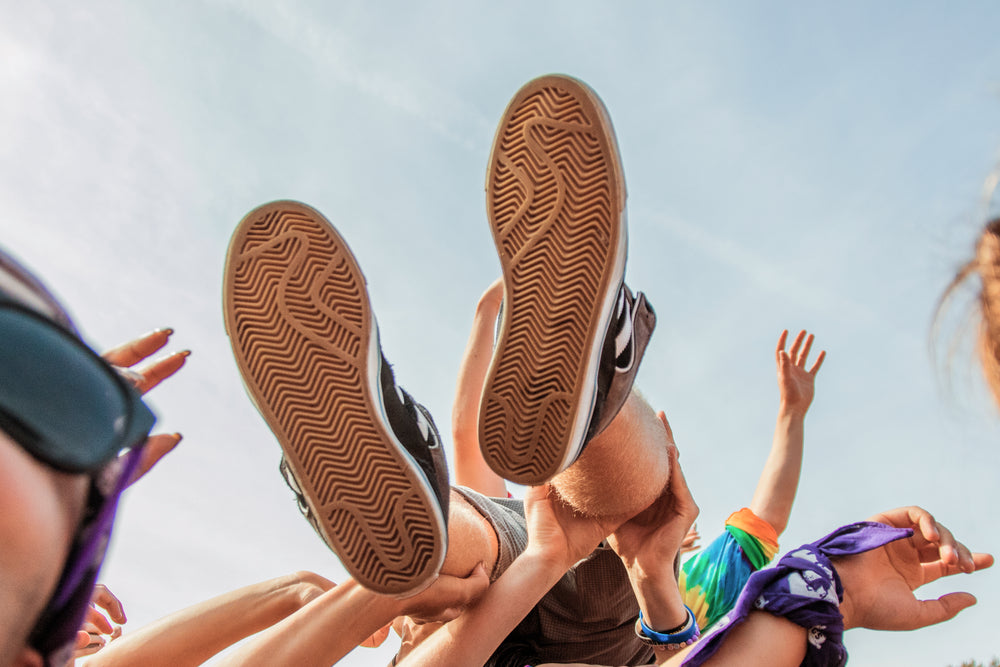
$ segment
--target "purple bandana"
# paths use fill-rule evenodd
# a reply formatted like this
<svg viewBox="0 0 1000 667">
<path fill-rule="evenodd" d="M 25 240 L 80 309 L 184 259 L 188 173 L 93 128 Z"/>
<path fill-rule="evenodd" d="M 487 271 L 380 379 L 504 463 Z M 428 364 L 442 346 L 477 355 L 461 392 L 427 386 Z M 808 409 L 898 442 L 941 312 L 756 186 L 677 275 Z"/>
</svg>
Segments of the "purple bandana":
<svg viewBox="0 0 1000 667">
<path fill-rule="evenodd" d="M 54 595 L 49 601 L 29 639 L 29 643 L 42 654 L 46 667 L 64 667 L 72 657 L 75 646 L 76 633 L 84 621 L 98 573 L 106 552 L 119 499 L 140 461 L 143 447 L 139 446 L 121 455 L 93 476 L 86 517 L 78 531 Z"/>
<path fill-rule="evenodd" d="M 714 624 L 683 662 L 683 667 L 698 667 L 708 660 L 721 646 L 730 630 L 743 622 L 753 610 L 762 610 L 784 617 L 807 630 L 807 652 L 802 664 L 811 667 L 842 667 L 847 662 L 847 652 L 842 642 L 844 627 L 839 605 L 843 598 L 843 588 L 829 558 L 858 554 L 875 549 L 913 534 L 911 529 L 894 528 L 880 523 L 865 521 L 841 527 L 818 541 L 804 545 L 783 556 L 774 567 L 756 572 L 751 576 L 733 609 Z"/>
</svg>

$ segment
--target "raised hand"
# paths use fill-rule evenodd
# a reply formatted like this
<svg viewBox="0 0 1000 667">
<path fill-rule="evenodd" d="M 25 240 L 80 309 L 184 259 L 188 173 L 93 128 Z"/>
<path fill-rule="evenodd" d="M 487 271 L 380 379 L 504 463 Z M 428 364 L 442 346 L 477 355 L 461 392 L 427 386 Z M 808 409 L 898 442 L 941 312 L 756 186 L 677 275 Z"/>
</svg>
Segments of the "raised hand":
<svg viewBox="0 0 1000 667">
<path fill-rule="evenodd" d="M 803 330 L 798 333 L 789 351 L 785 351 L 788 331 L 784 329 L 779 338 L 775 353 L 781 410 L 800 416 L 804 416 L 812 402 L 814 395 L 815 378 L 826 356 L 826 351 L 821 351 L 812 365 L 807 371 L 806 367 L 814 336 Z"/>
<path fill-rule="evenodd" d="M 681 544 L 680 553 L 686 553 L 698 550 L 701 545 L 697 543 L 700 539 L 700 534 L 695 523 L 689 530 Z"/>
<path fill-rule="evenodd" d="M 844 600 L 841 604 L 845 628 L 862 627 L 879 630 L 912 630 L 948 620 L 964 609 L 976 603 L 975 596 L 963 592 L 949 593 L 935 600 L 918 600 L 913 592 L 922 585 L 960 572 L 969 573 L 990 567 L 994 558 L 989 554 L 971 552 L 928 512 L 920 507 L 904 507 L 876 515 L 870 520 L 896 527 L 911 528 L 915 531 L 912 537 L 891 542 L 883 547 L 861 554 L 834 559 L 834 564 L 844 586 Z"/>
<path fill-rule="evenodd" d="M 74 659 L 93 654 L 103 648 L 109 642 L 121 636 L 122 626 L 127 620 L 120 600 L 104 584 L 96 584 L 91 599 L 91 604 L 81 630 L 77 632 L 76 650 L 74 652 Z"/>
<path fill-rule="evenodd" d="M 142 362 L 164 347 L 173 333 L 173 329 L 158 329 L 108 351 L 102 356 L 106 361 L 116 367 L 119 372 L 130 381 L 137 390 L 144 394 L 177 372 L 185 363 L 191 351 L 185 350 L 170 354 L 155 360 L 138 369 L 131 368 Z M 140 461 L 129 482 L 130 486 L 151 470 L 153 466 L 176 446 L 183 437 L 178 433 L 153 435 L 148 438 L 143 449 Z"/>
<path fill-rule="evenodd" d="M 158 329 L 106 352 L 103 356 L 106 361 L 115 366 L 129 379 L 140 392 L 144 394 L 175 373 L 182 367 L 190 353 L 189 349 L 176 352 L 156 360 L 139 369 L 132 368 L 164 347 L 173 333 L 173 329 Z"/>
</svg>

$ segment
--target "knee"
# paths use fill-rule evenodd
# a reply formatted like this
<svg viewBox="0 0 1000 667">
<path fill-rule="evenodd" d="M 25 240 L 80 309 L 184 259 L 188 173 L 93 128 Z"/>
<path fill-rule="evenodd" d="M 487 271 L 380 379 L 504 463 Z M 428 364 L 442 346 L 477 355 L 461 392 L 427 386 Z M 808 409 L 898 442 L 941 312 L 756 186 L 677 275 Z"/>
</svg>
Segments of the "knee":
<svg viewBox="0 0 1000 667">
<path fill-rule="evenodd" d="M 633 516 L 647 507 L 663 492 L 669 478 L 669 457 L 667 447 L 671 440 L 666 428 L 643 397 L 634 390 L 608 428 L 589 442 L 577 462 L 552 480 L 552 484 L 561 497 L 580 512 L 593 516 Z"/>
<path fill-rule="evenodd" d="M 465 500 L 464 496 L 453 490 L 451 491 L 448 529 L 448 549 L 441 573 L 456 576 L 467 576 L 478 564 L 483 563 L 486 572 L 490 573 L 496 564 L 498 551 L 498 540 L 492 524 Z"/>
</svg>

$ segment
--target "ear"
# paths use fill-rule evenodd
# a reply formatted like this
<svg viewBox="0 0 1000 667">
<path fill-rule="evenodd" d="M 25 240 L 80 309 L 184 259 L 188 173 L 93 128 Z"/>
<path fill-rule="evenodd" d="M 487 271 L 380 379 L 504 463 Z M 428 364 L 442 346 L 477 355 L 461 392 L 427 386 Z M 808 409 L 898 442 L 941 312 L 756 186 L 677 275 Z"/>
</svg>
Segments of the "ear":
<svg viewBox="0 0 1000 667">
<path fill-rule="evenodd" d="M 11 667 L 44 667 L 44 662 L 40 654 L 32 648 L 24 647 L 16 657 Z"/>
</svg>

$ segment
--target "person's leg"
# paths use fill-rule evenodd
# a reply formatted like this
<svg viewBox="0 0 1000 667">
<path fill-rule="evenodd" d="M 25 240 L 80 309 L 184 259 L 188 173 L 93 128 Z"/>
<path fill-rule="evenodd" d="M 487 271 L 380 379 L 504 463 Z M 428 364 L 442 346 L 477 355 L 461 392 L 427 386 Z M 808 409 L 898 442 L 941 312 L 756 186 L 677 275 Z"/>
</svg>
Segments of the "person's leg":
<svg viewBox="0 0 1000 667">
<path fill-rule="evenodd" d="M 430 415 L 395 383 L 392 371 L 382 354 L 365 278 L 345 241 L 320 213 L 302 203 L 283 201 L 262 206 L 247 215 L 233 234 L 225 270 L 224 299 L 225 323 L 247 390 L 283 448 L 282 472 L 298 496 L 301 509 L 325 542 L 337 553 L 348 572 L 362 585 L 380 594 L 412 595 L 433 583 L 447 552 L 448 486 L 442 444 Z"/>
<path fill-rule="evenodd" d="M 486 461 L 500 476 L 520 484 L 539 485 L 570 465 L 579 453 L 588 430 L 597 390 L 595 382 L 606 332 L 613 316 L 624 272 L 626 251 L 625 186 L 615 136 L 602 102 L 586 84 L 565 76 L 546 76 L 527 83 L 513 98 L 499 123 L 490 158 L 486 187 L 487 211 L 504 279 L 504 304 L 495 352 L 484 388 L 479 416 L 479 441 Z"/>
<path fill-rule="evenodd" d="M 464 576 L 478 564 L 482 564 L 491 582 L 496 580 L 527 546 L 527 531 L 522 504 L 520 500 L 491 498 L 467 488 L 452 489 L 449 522 L 449 551 L 441 571 L 443 575 Z M 407 616 L 396 619 L 393 625 L 402 640 L 396 660 L 401 660 L 429 636 L 444 624 L 437 619 Z"/>
<path fill-rule="evenodd" d="M 590 441 L 577 461 L 570 467 L 555 477 L 551 483 L 563 499 L 583 513 L 594 516 L 633 516 L 650 505 L 663 491 L 669 478 L 668 433 L 663 423 L 637 390 L 633 390 L 626 402 L 607 428 Z"/>
</svg>

